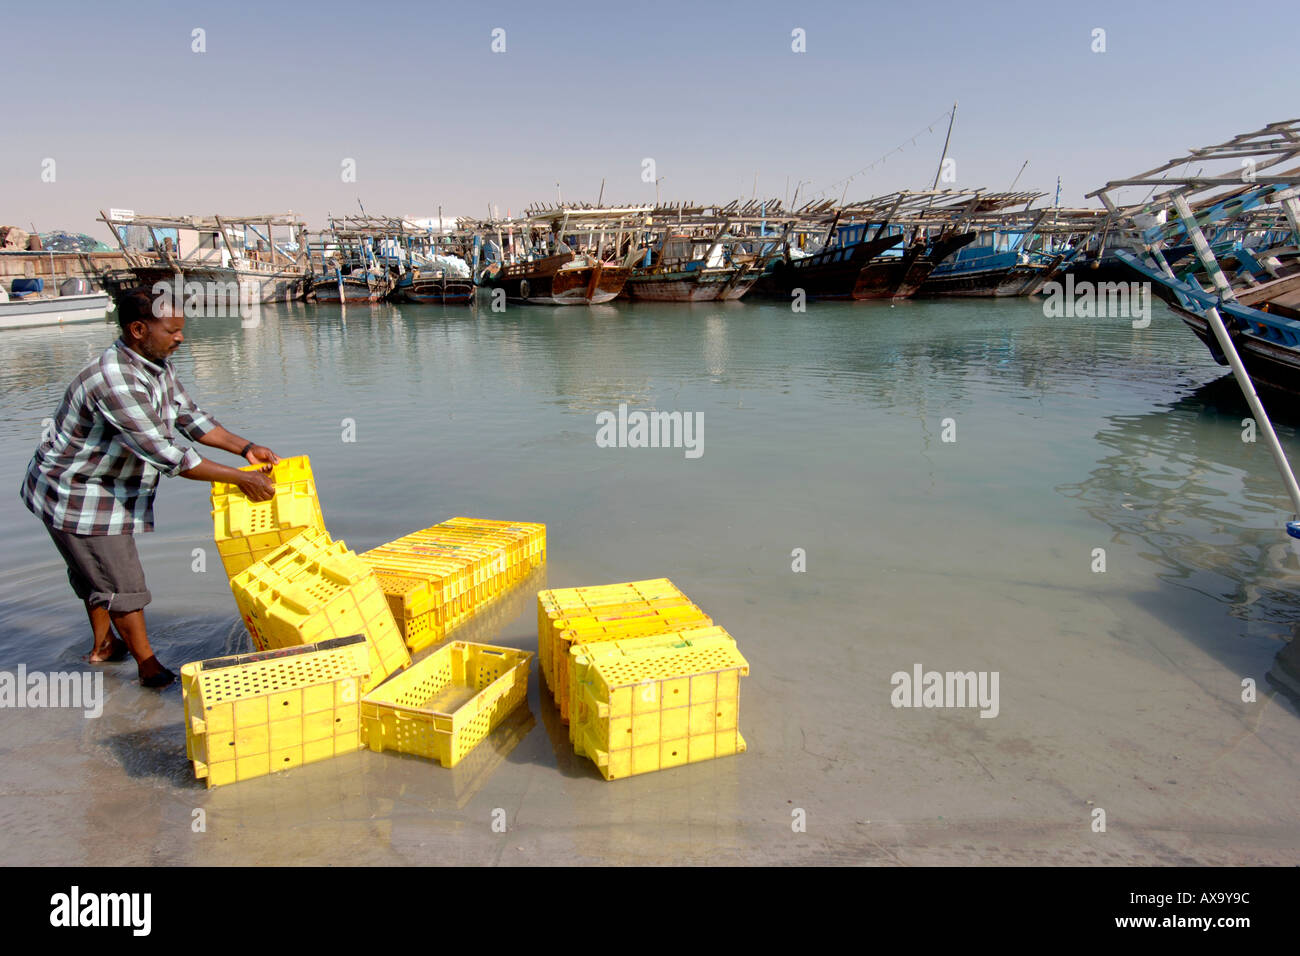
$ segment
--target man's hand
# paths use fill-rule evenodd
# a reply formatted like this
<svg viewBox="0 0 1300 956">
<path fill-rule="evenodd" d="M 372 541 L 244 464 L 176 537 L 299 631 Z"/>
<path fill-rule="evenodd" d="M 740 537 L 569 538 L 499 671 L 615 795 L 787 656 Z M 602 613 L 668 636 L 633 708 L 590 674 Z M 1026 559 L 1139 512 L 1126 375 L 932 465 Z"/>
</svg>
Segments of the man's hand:
<svg viewBox="0 0 1300 956">
<path fill-rule="evenodd" d="M 260 471 L 242 471 L 238 473 L 241 477 L 236 482 L 241 490 L 250 500 L 258 502 L 271 500 L 275 496 L 276 486 L 269 476 L 270 465 L 266 464 Z M 249 455 L 250 459 L 254 452 L 250 451 Z"/>
<path fill-rule="evenodd" d="M 262 464 L 274 465 L 279 463 L 280 459 L 272 450 L 264 446 L 256 445 L 249 449 L 245 457 L 248 462 L 253 465 Z"/>
</svg>

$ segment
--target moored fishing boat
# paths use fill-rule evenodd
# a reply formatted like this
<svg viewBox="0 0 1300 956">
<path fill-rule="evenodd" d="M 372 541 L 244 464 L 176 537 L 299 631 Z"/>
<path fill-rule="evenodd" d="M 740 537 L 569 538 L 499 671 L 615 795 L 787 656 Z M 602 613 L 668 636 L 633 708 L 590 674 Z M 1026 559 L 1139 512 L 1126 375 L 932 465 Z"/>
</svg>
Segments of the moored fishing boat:
<svg viewBox="0 0 1300 956">
<path fill-rule="evenodd" d="M 1079 226 L 1052 207 L 1016 212 L 1004 212 L 1005 207 L 1025 202 L 1026 206 L 1043 193 L 1006 193 L 982 197 L 980 213 L 970 220 L 969 227 L 977 233 L 974 241 L 956 251 L 935 267 L 915 295 L 922 298 L 949 297 L 1011 297 L 1032 295 L 1057 274 L 1073 252 L 1067 244 Z"/>
<path fill-rule="evenodd" d="M 508 302 L 548 305 L 586 305 L 610 302 L 621 293 L 631 273 L 630 268 L 586 255 L 579 256 L 569 251 L 541 258 L 504 265 L 494 274 L 490 274 L 484 283 L 504 290 Z"/>
<path fill-rule="evenodd" d="M 936 267 L 915 294 L 920 298 L 945 297 L 1007 297 L 1026 296 L 1037 292 L 1056 270 L 1063 257 L 1016 250 L 995 251 L 986 246 L 961 248 L 947 261 Z"/>
<path fill-rule="evenodd" d="M 975 239 L 976 233 L 946 231 L 931 239 L 918 233 L 907 246 L 892 255 L 888 252 L 874 258 L 863 267 L 854 288 L 852 298 L 857 300 L 878 299 L 907 299 L 916 294 L 933 270 L 950 255 Z"/>
<path fill-rule="evenodd" d="M 1115 219 L 1127 227 L 1126 248 L 1114 253 L 1137 287 L 1144 283 L 1195 333 L 1219 365 L 1232 365 L 1234 351 L 1251 383 L 1285 397 L 1292 410 L 1300 406 L 1300 249 L 1300 166 L 1278 171 L 1272 167 L 1300 158 L 1300 119 L 1274 124 L 1214 146 L 1204 147 L 1130 179 L 1114 180 L 1089 195 L 1099 197 Z M 1229 254 L 1218 253 L 1203 231 L 1212 224 L 1223 234 L 1224 224 L 1245 223 L 1247 234 L 1235 238 Z M 1248 235 L 1262 206 L 1270 210 L 1269 227 L 1253 249 Z M 1116 200 L 1124 189 L 1166 188 L 1124 207 Z M 1195 254 L 1191 265 L 1174 269 L 1168 255 L 1189 244 Z M 1243 182 L 1240 160 L 1249 157 L 1251 176 Z M 1193 176 L 1181 172 L 1194 161 L 1201 166 Z"/>
<path fill-rule="evenodd" d="M 36 294 L 12 297 L 4 290 L 0 288 L 0 329 L 24 328 L 48 325 L 58 325 L 105 320 L 110 304 L 107 292 L 91 291 L 53 296 L 45 296 Z M 68 280 L 72 282 L 84 282 L 84 280 Z"/>
<path fill-rule="evenodd" d="M 319 254 L 319 266 L 314 269 L 309 283 L 311 296 L 319 303 L 338 304 L 379 302 L 386 298 L 394 289 L 395 273 L 401 266 L 389 257 L 381 255 L 381 248 L 389 233 L 389 221 L 372 217 L 330 217 L 328 230 L 320 236 L 317 244 L 308 243 L 309 261 L 314 247 Z"/>
<path fill-rule="evenodd" d="M 950 200 L 957 196 L 969 202 L 979 192 L 947 190 L 903 191 L 836 209 L 818 249 L 817 236 L 812 239 L 814 253 L 798 256 L 794 236 L 807 235 L 810 227 L 803 224 L 786 237 L 784 255 L 761 279 L 755 292 L 786 298 L 801 289 L 807 299 L 903 299 L 911 297 L 940 262 L 975 238 L 976 233 L 964 230 L 959 221 L 947 215 L 932 225 L 915 217 L 919 209 L 939 197 Z"/>
<path fill-rule="evenodd" d="M 351 268 L 337 263 L 331 271 L 314 274 L 311 281 L 311 292 L 314 299 L 319 303 L 341 304 L 359 302 L 381 302 L 392 290 L 392 280 L 386 272 L 368 267 Z"/>
<path fill-rule="evenodd" d="M 865 238 L 865 226 L 837 227 L 839 217 L 837 213 L 830 225 L 828 239 L 819 250 L 810 254 L 802 254 L 787 236 L 784 243 L 783 256 L 774 262 L 758 283 L 756 291 L 764 295 L 788 298 L 801 289 L 806 299 L 852 299 L 863 268 L 874 259 L 903 240 L 902 233 Z"/>
<path fill-rule="evenodd" d="M 651 265 L 634 268 L 626 286 L 627 297 L 634 300 L 668 302 L 734 301 L 743 297 L 758 279 L 760 272 L 754 259 L 741 263 L 731 262 L 719 244 L 715 253 L 714 245 L 708 240 L 709 248 L 703 257 L 692 256 L 692 240 L 686 237 L 664 240 L 661 253 Z"/>
<path fill-rule="evenodd" d="M 252 217 L 148 217 L 114 209 L 107 214 L 101 211 L 100 218 L 110 229 L 128 263 L 128 269 L 105 277 L 110 293 L 117 294 L 130 286 L 155 290 L 174 285 L 176 298 L 208 307 L 224 308 L 238 302 L 246 305 L 302 299 L 306 290 L 305 225 L 290 214 Z M 292 234 L 286 243 L 275 240 L 275 227 L 288 227 Z"/>
<path fill-rule="evenodd" d="M 397 301 L 419 304 L 467 304 L 473 301 L 477 289 L 470 277 L 450 275 L 442 270 L 424 268 L 416 266 L 397 279 L 391 296 Z"/>
</svg>

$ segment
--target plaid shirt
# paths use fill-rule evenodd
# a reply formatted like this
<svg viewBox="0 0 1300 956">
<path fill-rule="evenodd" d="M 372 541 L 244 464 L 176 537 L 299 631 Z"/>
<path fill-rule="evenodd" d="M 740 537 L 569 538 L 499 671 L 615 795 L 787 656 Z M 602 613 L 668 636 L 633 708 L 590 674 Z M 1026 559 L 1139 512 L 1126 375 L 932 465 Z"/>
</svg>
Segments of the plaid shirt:
<svg viewBox="0 0 1300 956">
<path fill-rule="evenodd" d="M 197 407 L 180 384 L 169 359 L 159 365 L 138 355 L 119 339 L 79 373 L 67 390 L 53 423 L 53 432 L 43 439 L 30 464 L 20 494 L 27 507 L 55 529 L 83 535 L 128 534 L 153 530 L 153 503 L 159 474 L 174 476 L 198 465 L 202 459 L 196 450 L 175 444 L 176 430 L 194 442 L 217 426 L 217 422 Z"/>
</svg>

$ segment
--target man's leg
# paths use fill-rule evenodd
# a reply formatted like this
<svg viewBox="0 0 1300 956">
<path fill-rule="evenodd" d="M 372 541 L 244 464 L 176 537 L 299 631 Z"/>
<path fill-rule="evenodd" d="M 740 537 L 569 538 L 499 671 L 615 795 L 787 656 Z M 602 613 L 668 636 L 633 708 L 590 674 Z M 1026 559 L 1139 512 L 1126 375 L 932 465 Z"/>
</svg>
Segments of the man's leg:
<svg viewBox="0 0 1300 956">
<path fill-rule="evenodd" d="M 91 605 L 88 599 L 84 602 L 93 633 L 93 647 L 88 659 L 91 663 L 120 662 L 126 658 L 129 646 L 119 637 L 113 633 L 111 618 L 107 608 Z"/>
<path fill-rule="evenodd" d="M 143 610 L 151 598 L 131 535 L 81 536 L 51 530 L 50 534 L 69 565 L 69 577 L 74 589 L 86 604 L 98 649 L 106 636 L 111 645 L 108 627 L 102 623 L 106 619 L 136 659 L 141 682 L 150 687 L 163 687 L 175 680 L 175 674 L 163 666 L 155 657 L 148 639 Z"/>
<path fill-rule="evenodd" d="M 77 596 L 82 599 L 92 630 L 92 649 L 87 660 L 92 663 L 118 662 L 125 659 L 128 648 L 122 640 L 112 634 L 111 620 L 106 607 L 91 603 L 90 599 L 95 589 L 81 569 L 81 559 L 68 544 L 65 536 L 56 533 L 47 526 L 57 548 L 67 564 L 69 582 Z"/>
<path fill-rule="evenodd" d="M 126 643 L 136 660 L 141 681 L 151 687 L 164 686 L 175 679 L 175 675 L 158 661 L 151 648 L 147 635 L 143 609 L 139 609 L 126 612 L 108 611 L 113 625 Z"/>
</svg>

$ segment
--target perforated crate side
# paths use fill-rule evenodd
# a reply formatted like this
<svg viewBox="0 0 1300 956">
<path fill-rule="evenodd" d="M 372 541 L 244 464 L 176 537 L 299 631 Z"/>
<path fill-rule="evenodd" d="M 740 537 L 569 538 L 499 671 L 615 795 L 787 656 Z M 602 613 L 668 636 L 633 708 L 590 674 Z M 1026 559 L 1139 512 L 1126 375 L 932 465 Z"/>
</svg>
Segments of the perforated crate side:
<svg viewBox="0 0 1300 956">
<path fill-rule="evenodd" d="M 371 671 L 366 690 L 410 664 L 409 652 L 373 570 L 340 542 L 330 542 L 326 534 L 307 531 L 237 578 L 232 586 L 250 630 L 267 647 L 289 647 L 356 633 L 364 634 L 371 647 Z"/>
<path fill-rule="evenodd" d="M 211 493 L 214 539 L 228 577 L 232 577 L 307 528 L 324 530 L 325 524 L 309 462 L 305 455 L 283 460 L 273 468 L 270 477 L 276 488 L 276 495 L 267 502 L 253 502 L 233 483 L 213 482 Z M 260 466 L 246 466 L 240 470 L 257 471 Z"/>
<path fill-rule="evenodd" d="M 662 635 L 589 645 L 574 656 L 574 682 L 571 687 L 571 737 L 577 753 L 590 757 L 608 780 L 742 752 L 746 745 L 739 731 L 739 682 L 749 671 L 747 663 L 723 628 L 709 627 L 682 632 L 683 639 L 674 646 L 654 646 Z"/>
<path fill-rule="evenodd" d="M 370 659 L 364 637 L 353 635 L 338 640 L 286 650 L 213 659 L 184 665 L 181 676 L 186 722 L 187 755 L 193 761 L 196 775 L 211 787 L 277 771 L 357 750 L 360 746 L 360 698 Z"/>
</svg>

